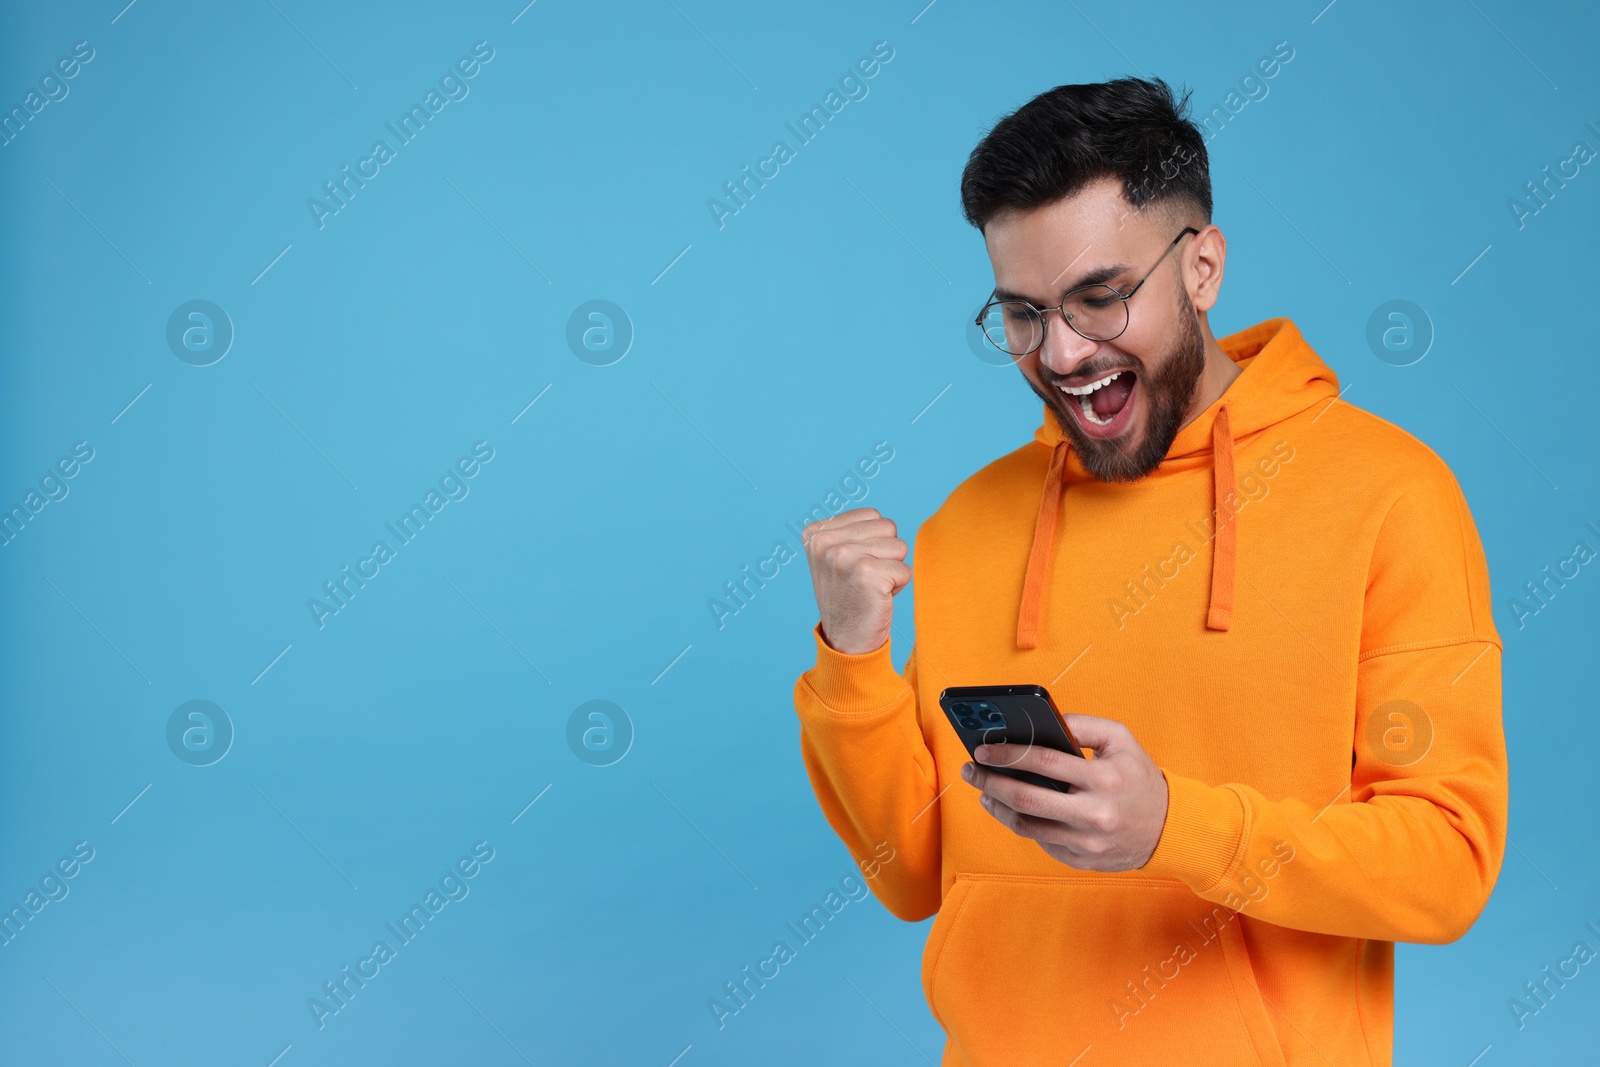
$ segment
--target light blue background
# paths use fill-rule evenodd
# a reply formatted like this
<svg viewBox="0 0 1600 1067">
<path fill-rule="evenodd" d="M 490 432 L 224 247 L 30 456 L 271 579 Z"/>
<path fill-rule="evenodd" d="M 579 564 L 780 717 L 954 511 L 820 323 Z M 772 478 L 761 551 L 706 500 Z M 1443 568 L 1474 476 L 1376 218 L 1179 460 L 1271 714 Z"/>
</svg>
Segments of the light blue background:
<svg viewBox="0 0 1600 1067">
<path fill-rule="evenodd" d="M 1590 966 L 1519 1032 L 1505 1003 L 1600 921 L 1594 825 L 1596 595 L 1590 567 L 1520 629 L 1509 598 L 1600 524 L 1593 450 L 1597 194 L 1590 164 L 1520 230 L 1506 202 L 1583 140 L 1600 149 L 1595 9 L 1558 3 L 1527 19 L 1507 1 L 1304 4 L 808 4 L 786 10 L 702 0 L 377 5 L 96 3 L 8 7 L 0 34 L 0 104 L 10 109 L 80 39 L 96 55 L 0 154 L 0 501 L 9 509 L 80 439 L 96 456 L 0 555 L 6 621 L 0 679 L 0 902 L 15 902 L 79 839 L 96 856 L 0 955 L 0 1061 L 73 1064 L 600 1063 L 936 1063 L 942 1039 L 917 982 L 927 924 L 902 924 L 871 899 L 850 905 L 720 1032 L 705 1004 L 854 867 L 821 815 L 800 761 L 791 687 L 811 661 L 816 608 L 803 560 L 794 560 L 720 631 L 706 603 L 772 547 L 880 439 L 895 449 L 866 498 L 911 534 L 963 476 L 1030 439 L 1040 408 L 1015 372 L 974 357 L 962 327 L 993 282 L 980 236 L 960 218 L 957 180 L 968 152 L 993 120 L 1055 84 L 1156 73 L 1212 108 L 1282 39 L 1296 54 L 1210 143 L 1216 212 L 1231 252 L 1216 334 L 1286 314 L 1350 388 L 1345 398 L 1406 428 L 1450 462 L 1484 538 L 1504 648 L 1504 712 L 1512 764 L 1511 843 L 1493 900 L 1461 942 L 1397 951 L 1397 1063 L 1578 1063 L 1594 1056 L 1600 977 Z M 319 1032 L 305 1004 L 480 839 L 496 849 L 469 889 Z M 496 451 L 469 487 L 320 631 L 305 604 L 480 439 Z M 320 230 L 305 205 L 480 39 L 496 52 L 456 100 Z M 720 231 L 706 205 L 882 39 L 895 57 Z M 237 730 L 225 759 L 196 769 L 167 748 L 167 717 L 192 698 L 220 704 Z M 195 368 L 166 347 L 167 317 L 192 298 L 224 307 L 237 334 L 225 359 Z M 1419 303 L 1437 334 L 1425 359 L 1395 368 L 1367 347 L 1367 318 L 1391 298 Z M 596 368 L 567 347 L 568 316 L 593 298 L 621 305 L 637 333 L 625 359 Z M 566 744 L 568 716 L 595 698 L 623 707 L 636 735 L 619 763 L 589 767 Z M 910 648 L 908 590 L 894 660 Z"/>
</svg>

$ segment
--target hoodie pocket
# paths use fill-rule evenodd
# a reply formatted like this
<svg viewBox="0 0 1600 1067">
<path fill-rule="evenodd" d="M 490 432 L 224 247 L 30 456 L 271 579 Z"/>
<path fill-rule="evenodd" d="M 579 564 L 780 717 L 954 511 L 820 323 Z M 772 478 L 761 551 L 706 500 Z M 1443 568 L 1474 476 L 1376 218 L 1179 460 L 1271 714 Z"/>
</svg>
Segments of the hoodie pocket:
<svg viewBox="0 0 1600 1067">
<path fill-rule="evenodd" d="M 1285 1060 L 1255 978 L 1236 912 L 1202 900 L 1177 880 L 1144 878 L 1134 873 L 1056 878 L 958 873 L 931 928 L 922 961 L 922 985 L 931 1009 L 962 1061 L 981 1067 L 1070 1062 L 1090 1048 L 1095 1064 L 1194 1063 L 1285 1067 Z"/>
</svg>

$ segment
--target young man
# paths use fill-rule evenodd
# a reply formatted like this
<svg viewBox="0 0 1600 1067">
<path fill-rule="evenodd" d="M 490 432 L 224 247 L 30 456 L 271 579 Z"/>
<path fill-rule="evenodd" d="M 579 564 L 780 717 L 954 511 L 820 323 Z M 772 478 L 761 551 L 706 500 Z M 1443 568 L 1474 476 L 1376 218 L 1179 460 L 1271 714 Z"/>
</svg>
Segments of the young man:
<svg viewBox="0 0 1600 1067">
<path fill-rule="evenodd" d="M 1472 927 L 1502 866 L 1508 812 L 1499 641 L 1481 540 L 1454 476 L 1437 454 L 1397 426 L 1340 400 L 1338 379 L 1286 317 L 1215 340 L 1207 314 L 1220 297 L 1226 241 L 1214 225 L 1205 141 L 1163 81 L 1125 80 L 1054 88 L 999 122 L 972 153 L 961 180 L 965 215 L 984 235 L 997 286 L 980 323 L 1044 403 L 1033 440 L 966 478 L 918 531 L 914 571 L 893 521 L 863 507 L 806 526 L 806 551 L 819 604 L 815 663 L 795 684 L 803 759 L 823 811 L 890 912 L 911 922 L 936 914 L 921 964 L 924 994 L 948 1037 L 942 1064 L 1390 1065 L 1392 1059 L 1394 942 L 1450 943 Z M 994 745 L 971 761 L 937 701 L 946 686 L 1044 684 L 1088 757 Z M 915 575 L 915 642 L 902 677 L 890 663 L 891 602 Z M 1071 783 L 1067 794 L 1018 781 L 989 768 L 1009 765 Z"/>
</svg>

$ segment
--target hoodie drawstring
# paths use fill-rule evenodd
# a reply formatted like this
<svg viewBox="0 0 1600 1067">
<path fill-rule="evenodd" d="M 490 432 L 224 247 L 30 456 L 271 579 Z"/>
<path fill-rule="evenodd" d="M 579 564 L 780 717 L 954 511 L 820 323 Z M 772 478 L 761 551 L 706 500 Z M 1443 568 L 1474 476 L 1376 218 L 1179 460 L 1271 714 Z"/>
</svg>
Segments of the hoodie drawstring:
<svg viewBox="0 0 1600 1067">
<path fill-rule="evenodd" d="M 1213 421 L 1213 490 L 1216 529 L 1213 539 L 1212 575 L 1205 628 L 1224 632 L 1230 628 L 1233 607 L 1237 550 L 1236 524 L 1226 505 L 1227 496 L 1236 493 L 1234 470 L 1234 446 L 1227 404 L 1222 405 Z M 1041 496 L 1017 620 L 1016 648 L 1032 649 L 1037 647 L 1045 590 L 1048 585 L 1063 486 L 1063 477 L 1069 445 L 1065 438 L 1054 445 Z"/>
<path fill-rule="evenodd" d="M 1216 530 L 1214 537 L 1212 574 L 1206 625 L 1208 629 L 1223 631 L 1229 630 L 1233 610 L 1237 545 L 1236 526 L 1233 515 L 1226 506 L 1227 496 L 1235 495 L 1234 450 L 1228 407 L 1224 403 L 1213 421 L 1213 481 Z"/>
<path fill-rule="evenodd" d="M 1021 604 L 1018 614 L 1016 644 L 1019 649 L 1036 648 L 1044 590 L 1048 584 L 1048 577 L 1055 539 L 1055 531 L 1063 485 L 1063 474 L 1069 445 L 1066 439 L 1061 439 L 1054 447 L 1044 483 L 1031 549 L 1027 565 Z"/>
</svg>

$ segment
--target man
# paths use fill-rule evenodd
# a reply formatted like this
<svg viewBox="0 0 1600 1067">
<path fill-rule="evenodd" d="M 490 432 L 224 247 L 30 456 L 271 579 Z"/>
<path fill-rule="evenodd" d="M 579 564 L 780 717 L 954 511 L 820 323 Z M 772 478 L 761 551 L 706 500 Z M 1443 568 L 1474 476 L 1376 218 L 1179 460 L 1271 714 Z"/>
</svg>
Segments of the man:
<svg viewBox="0 0 1600 1067">
<path fill-rule="evenodd" d="M 1122 80 L 1054 88 L 1000 121 L 972 153 L 961 180 L 965 213 L 985 238 L 997 290 L 979 321 L 1045 405 L 1033 440 L 966 478 L 917 532 L 914 570 L 893 521 L 866 507 L 809 524 L 803 532 L 819 608 L 815 664 L 795 684 L 803 759 L 823 811 L 893 915 L 916 922 L 936 913 L 922 962 L 923 993 L 947 1035 L 943 1065 L 1122 1064 L 1390 1065 L 1392 1058 L 1394 941 L 1446 944 L 1468 931 L 1490 895 L 1504 855 L 1508 775 L 1500 715 L 1501 655 L 1481 541 L 1455 477 L 1436 453 L 1396 426 L 1340 400 L 1337 378 L 1286 317 L 1215 340 L 1207 314 L 1220 297 L 1226 241 L 1213 224 L 1205 141 L 1163 81 Z M 1088 758 L 1000 744 L 969 757 L 937 701 L 946 686 L 1044 684 Z M 915 640 L 902 677 L 890 663 L 892 603 L 915 575 Z M 1011 779 L 990 768 L 1011 765 L 1072 784 L 1065 793 Z"/>
</svg>

